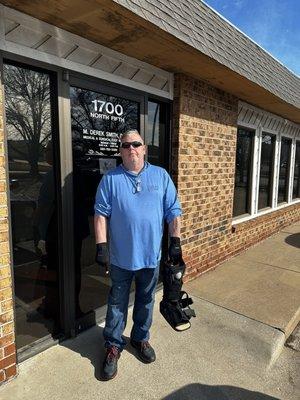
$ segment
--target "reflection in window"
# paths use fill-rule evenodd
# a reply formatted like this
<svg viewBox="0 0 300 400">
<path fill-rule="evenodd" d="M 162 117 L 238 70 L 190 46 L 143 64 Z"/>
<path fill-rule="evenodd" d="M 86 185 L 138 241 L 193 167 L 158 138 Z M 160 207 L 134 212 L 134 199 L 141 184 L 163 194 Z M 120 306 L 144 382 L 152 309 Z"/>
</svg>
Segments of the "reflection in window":
<svg viewBox="0 0 300 400">
<path fill-rule="evenodd" d="M 4 64 L 4 80 L 6 123 L 8 154 L 10 194 L 10 204 L 16 308 L 17 345 L 18 349 L 29 344 L 46 335 L 58 333 L 60 316 L 59 311 L 58 270 L 58 245 L 57 208 L 55 184 L 55 169 L 53 153 L 53 141 L 51 91 L 51 78 L 49 74 L 43 71 L 37 71 L 8 64 Z"/>
<path fill-rule="evenodd" d="M 237 137 L 236 161 L 235 176 L 234 201 L 233 206 L 233 216 L 241 215 L 246 213 L 250 213 L 250 204 L 251 182 L 252 157 L 254 134 L 253 132 L 240 128 L 239 127 Z"/>
<path fill-rule="evenodd" d="M 258 205 L 258 209 L 262 209 L 267 207 L 271 207 L 272 203 L 272 198 L 273 180 L 272 178 L 274 162 L 275 146 L 276 139 L 275 135 L 264 133 L 262 134 L 261 155 L 260 171 L 259 182 L 259 190 Z"/>
<path fill-rule="evenodd" d="M 131 100 L 113 96 L 71 86 L 70 90 L 71 108 L 72 130 L 73 146 L 76 146 L 77 150 L 81 149 L 82 156 L 86 158 L 93 157 L 105 156 L 117 156 L 119 152 L 118 146 L 118 142 L 120 135 L 129 129 L 139 129 L 139 103 Z"/>
<path fill-rule="evenodd" d="M 166 162 L 167 162 L 165 155 L 166 131 L 166 104 L 153 101 L 148 101 L 148 125 L 146 130 L 146 134 L 145 143 L 147 146 L 148 161 L 152 164 L 165 167 L 167 166 Z"/>
<path fill-rule="evenodd" d="M 77 87 L 70 87 L 73 159 L 73 193 L 74 217 L 73 221 L 74 233 L 75 302 L 76 315 L 78 319 L 95 309 L 105 305 L 110 287 L 109 278 L 104 275 L 104 271 L 95 262 L 94 253 L 95 241 L 93 224 L 95 195 L 100 179 L 108 170 L 117 166 L 121 161 L 119 154 L 119 136 L 129 129 L 140 129 L 140 104 L 136 101 Z"/>
<path fill-rule="evenodd" d="M 300 141 L 296 141 L 296 150 L 295 159 L 294 172 L 293 191 L 293 199 L 298 198 L 300 198 Z"/>
<path fill-rule="evenodd" d="M 289 201 L 288 200 L 289 177 L 290 166 L 290 162 L 291 146 L 292 140 L 287 138 L 283 138 L 282 137 L 281 142 L 280 162 L 279 175 L 278 198 L 278 203 L 285 202 Z"/>
</svg>

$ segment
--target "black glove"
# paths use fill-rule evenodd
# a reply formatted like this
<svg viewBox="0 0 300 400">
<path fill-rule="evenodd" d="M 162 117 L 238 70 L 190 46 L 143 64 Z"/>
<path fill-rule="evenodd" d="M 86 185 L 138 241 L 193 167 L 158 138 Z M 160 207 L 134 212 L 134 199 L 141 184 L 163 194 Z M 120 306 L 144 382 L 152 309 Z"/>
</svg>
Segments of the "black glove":
<svg viewBox="0 0 300 400">
<path fill-rule="evenodd" d="M 105 268 L 105 271 L 107 275 L 108 273 L 109 259 L 109 255 L 107 243 L 105 242 L 103 243 L 97 243 L 96 246 L 96 255 L 95 260 L 99 265 L 100 266 Z"/>
<path fill-rule="evenodd" d="M 180 239 L 179 237 L 170 237 L 170 242 L 169 249 L 168 249 L 170 261 L 175 264 L 179 263 L 182 258 L 182 252 L 181 248 Z"/>
</svg>

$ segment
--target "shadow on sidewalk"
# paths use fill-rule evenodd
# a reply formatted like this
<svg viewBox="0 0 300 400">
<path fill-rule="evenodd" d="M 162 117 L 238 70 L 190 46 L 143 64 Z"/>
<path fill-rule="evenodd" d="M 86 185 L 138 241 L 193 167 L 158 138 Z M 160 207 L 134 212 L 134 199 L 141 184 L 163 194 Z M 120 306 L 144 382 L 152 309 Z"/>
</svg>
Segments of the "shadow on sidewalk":
<svg viewBox="0 0 300 400">
<path fill-rule="evenodd" d="M 101 381 L 101 369 L 105 354 L 105 351 L 103 335 L 103 328 L 97 325 L 84 332 L 84 334 L 78 336 L 74 339 L 72 339 L 62 342 L 60 345 L 69 349 L 79 354 L 84 358 L 89 359 L 94 368 L 94 375 L 96 379 Z M 130 341 L 129 337 L 123 335 L 123 336 L 127 342 L 127 344 L 124 350 L 134 355 L 136 354 L 134 350 L 129 343 Z"/>
<path fill-rule="evenodd" d="M 213 386 L 195 383 L 186 386 L 172 393 L 167 396 L 162 398 L 161 400 L 278 400 L 280 399 L 261 393 L 247 390 L 242 388 L 231 386 Z"/>
<path fill-rule="evenodd" d="M 292 234 L 286 237 L 285 242 L 290 245 L 295 247 L 300 248 L 300 233 L 294 233 L 296 234 Z"/>
</svg>

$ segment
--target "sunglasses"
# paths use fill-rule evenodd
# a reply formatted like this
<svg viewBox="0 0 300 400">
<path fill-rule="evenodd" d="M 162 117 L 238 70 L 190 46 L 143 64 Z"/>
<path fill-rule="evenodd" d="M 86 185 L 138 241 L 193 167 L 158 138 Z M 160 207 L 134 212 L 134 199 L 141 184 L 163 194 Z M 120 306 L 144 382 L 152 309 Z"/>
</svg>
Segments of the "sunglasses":
<svg viewBox="0 0 300 400">
<path fill-rule="evenodd" d="M 124 149 L 128 149 L 132 146 L 133 148 L 137 148 L 143 145 L 141 142 L 137 141 L 132 141 L 134 142 L 125 142 L 121 143 L 120 147 Z"/>
</svg>

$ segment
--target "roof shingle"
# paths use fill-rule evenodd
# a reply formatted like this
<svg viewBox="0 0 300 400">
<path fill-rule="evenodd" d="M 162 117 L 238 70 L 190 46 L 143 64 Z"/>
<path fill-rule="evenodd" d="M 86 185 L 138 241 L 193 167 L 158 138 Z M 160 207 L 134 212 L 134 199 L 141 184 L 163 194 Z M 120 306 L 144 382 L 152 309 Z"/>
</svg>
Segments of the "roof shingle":
<svg viewBox="0 0 300 400">
<path fill-rule="evenodd" d="M 208 6 L 199 0 L 171 0 L 167 2 L 159 0 L 114 0 L 114 1 L 181 40 L 255 83 L 289 103 L 300 108 L 300 79 L 258 45 L 216 13 Z"/>
</svg>

